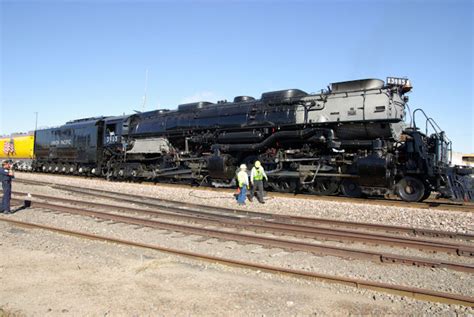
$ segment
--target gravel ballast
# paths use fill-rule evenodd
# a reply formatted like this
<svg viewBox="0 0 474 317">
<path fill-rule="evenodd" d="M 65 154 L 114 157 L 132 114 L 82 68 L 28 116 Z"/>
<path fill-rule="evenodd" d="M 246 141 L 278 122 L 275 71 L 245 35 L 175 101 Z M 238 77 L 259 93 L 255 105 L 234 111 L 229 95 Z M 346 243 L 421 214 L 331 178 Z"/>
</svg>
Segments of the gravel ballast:
<svg viewBox="0 0 474 317">
<path fill-rule="evenodd" d="M 233 312 L 239 315 L 256 315 L 363 314 L 433 314 L 437 315 L 472 314 L 474 310 L 470 308 L 417 301 L 406 298 L 315 281 L 306 281 L 205 263 L 145 250 L 66 237 L 37 230 L 19 229 L 0 223 L 2 232 L 1 253 L 6 254 L 19 252 L 26 256 L 33 250 L 40 253 L 39 258 L 52 256 L 65 265 L 70 260 L 77 262 L 85 261 L 99 272 L 104 269 L 104 265 L 117 268 L 117 274 L 130 269 L 131 265 L 127 260 L 128 253 L 141 255 L 139 261 L 132 256 L 132 262 L 148 263 L 145 271 L 154 276 L 160 274 L 161 264 L 155 266 L 155 258 L 173 258 L 172 268 L 168 268 L 170 286 L 176 284 L 175 296 L 169 301 L 181 307 L 165 311 L 159 303 L 142 310 L 137 306 L 127 313 L 148 314 L 179 314 L 188 313 L 212 315 Z M 473 296 L 474 275 L 444 269 L 412 267 L 394 264 L 386 265 L 358 260 L 351 260 L 259 246 L 147 228 L 140 228 L 118 223 L 98 222 L 91 218 L 46 212 L 39 209 L 27 209 L 9 217 L 17 219 L 168 247 L 218 256 L 322 273 L 430 289 L 440 291 Z M 292 215 L 376 223 L 469 233 L 474 233 L 472 226 L 472 213 L 379 206 L 290 198 L 273 197 L 265 205 L 249 204 L 241 209 Z M 47 181 L 69 185 L 111 190 L 126 193 L 224 207 L 237 207 L 231 193 L 210 191 L 184 187 L 110 182 L 99 179 L 74 178 L 18 173 L 17 178 Z M 205 272 L 210 275 L 207 280 L 217 281 L 221 288 L 201 281 L 202 291 L 215 300 L 203 305 L 184 303 L 184 296 L 190 294 L 186 283 L 172 278 L 176 273 L 195 276 L 200 281 L 202 268 L 197 275 L 191 271 L 198 267 L 206 267 Z M 25 309 L 28 305 L 14 296 L 7 296 L 8 302 L 1 299 L 10 292 L 2 287 L 0 291 L 0 308 L 12 311 L 18 310 L 31 314 L 41 314 L 37 306 Z M 67 192 L 49 188 L 18 183 L 14 183 L 14 190 L 42 194 L 72 197 Z M 115 300 L 105 298 L 109 284 L 105 281 L 106 288 L 98 290 L 98 296 L 89 310 L 76 308 L 73 303 L 66 310 L 80 314 L 97 314 L 101 299 L 111 302 Z M 6 269 L 9 277 L 16 274 L 16 263 L 7 256 L 0 261 L 2 272 Z M 236 312 L 223 297 L 224 294 L 238 296 Z M 147 298 L 142 285 L 134 285 L 133 292 Z M 68 293 L 65 289 L 63 295 L 82 298 L 83 294 L 73 287 L 74 292 Z M 456 261 L 456 257 L 437 253 L 434 258 Z M 401 254 L 416 255 L 416 250 L 394 250 Z M 342 299 L 336 306 L 330 306 L 333 298 Z M 281 299 L 282 305 L 273 305 L 274 298 Z M 472 259 L 464 257 L 459 262 L 472 263 Z M 271 291 L 279 288 L 274 283 L 282 286 L 277 295 Z M 312 239 L 312 243 L 338 244 L 334 242 L 319 242 Z M 100 256 L 103 252 L 112 254 L 105 259 Z M 18 280 L 17 287 L 29 291 Z M 363 245 L 354 245 L 353 248 L 371 248 Z M 324 297 L 328 298 L 327 304 L 319 303 Z M 110 311 L 119 312 L 117 304 Z M 288 296 L 287 292 L 300 295 L 296 297 Z M 237 290 L 249 295 L 236 295 Z M 47 290 L 51 285 L 46 281 L 44 286 Z M 13 283 L 10 277 L 4 282 Z M 165 277 L 159 276 L 157 284 Z M 238 281 L 225 283 L 226 279 Z M 246 289 L 247 280 L 252 281 Z"/>
</svg>

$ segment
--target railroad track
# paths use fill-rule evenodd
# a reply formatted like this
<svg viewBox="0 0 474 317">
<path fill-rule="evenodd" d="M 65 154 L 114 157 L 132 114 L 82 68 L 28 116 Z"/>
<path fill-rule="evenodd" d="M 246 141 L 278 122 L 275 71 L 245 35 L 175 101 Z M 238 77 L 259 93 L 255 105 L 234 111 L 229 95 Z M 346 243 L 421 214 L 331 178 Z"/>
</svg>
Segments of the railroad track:
<svg viewBox="0 0 474 317">
<path fill-rule="evenodd" d="M 243 261 L 236 260 L 197 253 L 168 248 L 156 245 L 142 243 L 93 234 L 37 224 L 19 221 L 0 216 L 0 221 L 14 225 L 29 228 L 45 230 L 66 235 L 102 241 L 154 250 L 201 260 L 209 262 L 262 271 L 275 274 L 283 274 L 299 278 L 314 279 L 351 286 L 357 288 L 368 289 L 412 298 L 420 300 L 445 303 L 474 307 L 474 298 L 467 296 L 404 286 L 344 277 L 321 274 L 299 270 L 278 267 Z"/>
<path fill-rule="evenodd" d="M 406 208 L 412 208 L 436 210 L 445 210 L 467 212 L 474 212 L 474 203 L 465 203 L 455 202 L 444 199 L 431 199 L 421 202 L 408 203 L 392 197 L 386 198 L 379 198 L 375 197 L 369 198 L 354 198 L 339 196 L 322 196 L 299 193 L 298 194 L 292 193 L 271 192 L 267 194 L 273 197 L 294 198 L 312 200 L 333 201 L 351 203 L 399 207 Z M 233 190 L 223 188 L 203 187 L 198 187 L 201 189 L 217 192 L 233 193 Z M 166 183 L 160 183 L 160 186 L 176 187 L 183 188 L 190 188 L 189 185 Z M 57 185 L 57 183 L 28 180 L 21 180 L 19 181 L 41 184 Z M 53 175 L 56 177 L 65 178 L 72 177 L 66 175 Z M 154 183 L 145 182 L 146 185 L 154 185 Z"/>
<path fill-rule="evenodd" d="M 95 189 L 77 188 L 73 186 L 55 185 L 46 184 L 56 188 L 81 195 L 105 198 L 160 210 L 159 215 L 157 210 L 149 210 L 104 204 L 93 204 L 89 202 L 45 196 L 33 195 L 37 198 L 49 201 L 55 200 L 63 203 L 80 205 L 111 210 L 144 215 L 182 220 L 185 215 L 186 221 L 222 227 L 230 227 L 282 235 L 290 235 L 315 238 L 321 238 L 330 240 L 357 241 L 370 244 L 369 239 L 374 237 L 363 236 L 359 231 L 359 236 L 342 236 L 350 233 L 339 230 L 340 236 L 333 236 L 334 232 L 330 233 L 318 231 L 318 224 L 333 226 L 355 226 L 373 230 L 394 232 L 413 235 L 427 235 L 454 239 L 473 240 L 474 237 L 469 235 L 411 228 L 384 226 L 345 222 L 326 219 L 269 215 L 265 213 L 250 212 L 229 208 L 221 208 L 189 203 L 181 203 L 174 201 L 133 195 L 125 197 L 120 193 Z M 51 205 L 36 205 L 36 207 L 51 209 L 61 212 L 76 213 L 109 221 L 127 223 L 137 226 L 145 226 L 162 229 L 209 236 L 221 239 L 229 239 L 246 243 L 257 243 L 267 246 L 323 254 L 328 254 L 343 257 L 368 259 L 385 263 L 396 262 L 412 265 L 436 267 L 441 267 L 468 272 L 472 272 L 473 266 L 453 263 L 445 263 L 417 258 L 405 258 L 398 256 L 376 254 L 365 251 L 361 253 L 349 253 L 342 248 L 318 249 L 310 244 L 301 244 L 297 246 L 290 244 L 295 242 L 281 239 L 271 240 L 262 237 L 256 242 L 255 237 L 251 235 L 241 235 L 239 239 L 229 236 L 229 232 L 216 232 L 206 233 L 194 227 L 190 233 L 187 228 L 180 228 L 173 224 L 119 215 L 101 214 L 90 214 L 97 212 L 78 207 L 71 211 L 71 207 Z M 471 246 L 461 246 L 451 243 L 444 242 L 432 249 L 434 241 L 415 241 L 412 247 L 439 252 L 445 252 L 469 256 L 473 255 Z M 392 244 L 397 245 L 400 241 L 380 240 L 371 244 Z M 263 227 L 262 223 L 270 224 L 270 227 Z M 189 217 L 194 214 L 194 218 Z M 358 250 L 349 250 L 354 252 Z"/>
<path fill-rule="evenodd" d="M 174 200 L 137 195 L 125 194 L 113 191 L 103 190 L 88 188 L 80 188 L 75 186 L 58 184 L 48 182 L 24 180 L 18 180 L 18 181 L 34 185 L 49 186 L 53 188 L 77 194 L 109 199 L 155 208 L 158 207 L 175 207 L 181 210 L 191 209 L 204 211 L 221 215 L 227 215 L 265 219 L 276 222 L 298 223 L 306 225 L 316 225 L 334 227 L 342 227 L 357 230 L 366 230 L 387 232 L 417 236 L 447 238 L 463 240 L 474 240 L 473 235 L 444 231 L 416 228 L 375 224 L 319 218 L 305 217 L 301 216 L 279 215 L 268 213 L 243 210 L 235 208 L 228 208 L 205 205 L 186 202 L 179 202 Z"/>
<path fill-rule="evenodd" d="M 378 262 L 443 268 L 465 272 L 474 273 L 474 265 L 405 256 L 377 251 L 371 251 L 331 246 L 264 236 L 222 230 L 221 227 L 231 227 L 259 233 L 263 232 L 275 235 L 288 235 L 298 237 L 302 236 L 316 239 L 321 237 L 338 241 L 362 242 L 372 244 L 393 245 L 468 256 L 474 256 L 474 250 L 473 246 L 450 243 L 390 236 L 363 234 L 352 232 L 343 232 L 298 225 L 272 222 L 243 218 L 234 217 L 234 219 L 226 215 L 224 218 L 216 214 L 205 214 L 201 211 L 189 210 L 166 206 L 160 207 L 167 210 L 166 213 L 118 206 L 51 197 L 42 195 L 34 195 L 38 198 L 44 199 L 49 202 L 32 202 L 32 207 L 40 208 L 95 218 L 107 221 L 119 222 L 127 224 L 179 232 L 186 234 L 195 234 L 207 237 L 261 245 L 273 248 L 280 248 L 292 251 L 300 251 L 351 259 L 368 260 Z M 166 222 L 162 220 L 147 219 L 122 215 L 89 209 L 82 207 L 59 205 L 48 201 L 55 200 L 65 203 L 81 204 L 90 207 L 120 211 L 156 217 L 171 218 L 175 220 L 198 223 L 200 227 L 179 223 Z M 211 225 L 220 229 L 210 229 L 203 227 Z M 184 211 L 187 215 L 181 215 Z"/>
<path fill-rule="evenodd" d="M 127 207 L 108 203 L 97 203 L 68 198 L 61 198 L 53 196 L 35 194 L 34 197 L 48 202 L 55 201 L 72 205 L 79 205 L 115 211 L 119 211 L 169 219 L 183 221 L 243 229 L 259 232 L 265 232 L 273 234 L 337 241 L 354 242 L 359 242 L 379 245 L 398 246 L 423 250 L 468 256 L 474 256 L 474 246 L 455 242 L 446 242 L 394 235 L 369 232 L 363 232 L 345 229 L 333 228 L 282 221 L 278 219 L 261 219 L 244 215 L 232 215 L 225 213 L 214 213 L 203 211 L 198 209 L 184 208 L 178 205 L 154 203 L 148 203 L 132 201 L 161 211 Z M 474 235 L 459 235 L 465 240 L 474 240 Z M 19 197 L 26 196 L 28 193 L 14 192 L 15 196 Z"/>
</svg>

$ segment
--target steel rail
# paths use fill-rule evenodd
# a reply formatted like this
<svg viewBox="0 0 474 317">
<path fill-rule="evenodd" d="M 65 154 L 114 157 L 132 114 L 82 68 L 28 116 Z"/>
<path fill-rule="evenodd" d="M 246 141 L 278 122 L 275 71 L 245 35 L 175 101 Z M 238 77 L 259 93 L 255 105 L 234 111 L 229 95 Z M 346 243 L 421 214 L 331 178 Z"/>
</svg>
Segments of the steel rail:
<svg viewBox="0 0 474 317">
<path fill-rule="evenodd" d="M 102 241 L 153 250 L 194 259 L 198 259 L 206 262 L 222 264 L 235 267 L 263 271 L 269 273 L 307 279 L 320 280 L 324 282 L 341 284 L 359 289 L 365 289 L 413 298 L 418 300 L 474 307 L 474 297 L 457 294 L 441 292 L 430 290 L 399 285 L 369 281 L 365 280 L 338 276 L 285 268 L 243 261 L 186 251 L 149 244 L 82 232 L 69 230 L 56 227 L 49 226 L 9 219 L 4 216 L 0 216 L 0 221 L 21 227 L 45 230 L 65 235 Z"/>
<path fill-rule="evenodd" d="M 352 259 L 370 260 L 376 262 L 432 267 L 451 269 L 463 272 L 474 273 L 474 265 L 470 265 L 451 262 L 434 260 L 417 257 L 412 257 L 386 253 L 344 248 L 340 247 L 326 246 L 304 242 L 280 239 L 240 233 L 224 231 L 216 229 L 199 228 L 192 226 L 154 220 L 139 218 L 88 210 L 49 203 L 32 202 L 31 206 L 35 208 L 42 208 L 72 214 L 86 216 L 111 221 L 141 226 L 181 232 L 187 234 L 194 234 L 208 237 L 261 245 L 289 250 L 306 252 L 333 256 Z"/>
<path fill-rule="evenodd" d="M 289 198 L 294 198 L 312 200 L 334 201 L 351 203 L 375 205 L 390 206 L 408 208 L 413 208 L 437 210 L 447 210 L 465 212 L 474 212 L 474 203 L 460 203 L 449 201 L 435 201 L 413 202 L 411 203 L 402 201 L 398 199 L 361 198 L 355 198 L 340 196 L 329 196 L 313 195 L 298 193 L 299 194 L 291 193 L 272 192 L 269 194 L 276 197 Z M 199 187 L 201 189 L 218 192 L 229 192 L 229 189 L 217 188 Z M 184 186 L 180 184 L 160 183 L 160 185 L 171 187 L 189 188 L 189 185 Z M 66 177 L 71 177 L 71 175 L 61 175 L 53 174 L 52 176 L 65 178 Z M 29 182 L 40 182 L 42 181 L 25 180 Z M 54 185 L 58 183 L 50 183 Z"/>
<path fill-rule="evenodd" d="M 197 208 L 219 213 L 229 213 L 233 215 L 241 215 L 247 217 L 251 216 L 261 218 L 268 219 L 279 222 L 301 222 L 307 225 L 311 223 L 314 224 L 321 224 L 333 226 L 339 226 L 360 229 L 376 230 L 389 232 L 411 234 L 409 235 L 435 237 L 468 240 L 474 240 L 474 235 L 452 232 L 427 229 L 398 226 L 356 222 L 337 220 L 322 218 L 315 218 L 300 216 L 280 215 L 268 213 L 248 211 L 237 209 L 204 205 L 185 202 L 179 202 L 174 200 L 127 194 L 125 195 L 118 192 L 88 188 L 79 188 L 69 185 L 58 185 L 52 184 L 55 188 L 86 195 L 91 195 L 95 197 L 99 197 L 112 199 L 129 203 L 134 203 L 151 207 L 161 207 L 164 203 L 181 207 Z M 47 182 L 33 181 L 37 183 L 51 185 Z"/>
<path fill-rule="evenodd" d="M 314 218 L 301 216 L 281 215 L 274 215 L 274 219 L 292 222 L 312 223 L 323 224 L 331 226 L 338 226 L 383 231 L 390 232 L 403 233 L 416 236 L 425 236 L 443 238 L 447 238 L 465 240 L 474 240 L 474 235 L 448 231 L 444 231 L 420 228 L 415 228 L 391 225 L 386 225 L 370 223 L 365 223 L 349 221 L 345 221 L 323 218 Z"/>
<path fill-rule="evenodd" d="M 474 246 L 445 242 L 419 239 L 389 235 L 385 235 L 370 233 L 363 233 L 356 231 L 305 226 L 305 225 L 272 222 L 264 220 L 254 219 L 245 219 L 235 216 L 210 214 L 199 211 L 166 206 L 157 208 L 161 210 L 171 211 L 171 213 L 153 210 L 147 210 L 110 204 L 83 201 L 74 199 L 35 194 L 35 198 L 39 198 L 48 202 L 55 201 L 70 204 L 84 205 L 114 211 L 124 211 L 130 213 L 138 213 L 155 217 L 155 216 L 182 221 L 205 223 L 209 225 L 232 227 L 259 232 L 264 232 L 281 235 L 286 235 L 299 236 L 316 239 L 322 238 L 327 240 L 338 241 L 345 241 L 406 247 L 469 256 L 474 256 Z M 26 193 L 18 192 L 14 192 L 14 196 L 21 195 L 26 195 Z"/>
</svg>

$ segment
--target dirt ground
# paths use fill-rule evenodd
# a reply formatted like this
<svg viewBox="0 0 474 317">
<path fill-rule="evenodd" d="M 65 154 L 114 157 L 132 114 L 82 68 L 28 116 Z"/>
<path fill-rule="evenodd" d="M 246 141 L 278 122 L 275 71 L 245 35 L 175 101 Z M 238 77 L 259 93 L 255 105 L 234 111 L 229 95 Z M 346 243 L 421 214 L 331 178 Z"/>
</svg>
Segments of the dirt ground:
<svg viewBox="0 0 474 317">
<path fill-rule="evenodd" d="M 313 281 L 302 280 L 201 262 L 148 250 L 80 239 L 42 231 L 15 227 L 0 222 L 0 315 L 53 316 L 59 315 L 88 316 L 168 316 L 173 315 L 186 316 L 195 315 L 218 316 L 333 315 L 381 315 L 402 313 L 409 303 L 391 303 L 386 300 L 378 301 L 379 294 L 368 291 L 359 294 L 349 288 Z"/>
<path fill-rule="evenodd" d="M 314 280 L 308 280 L 221 265 L 150 250 L 62 235 L 41 230 L 21 228 L 0 221 L 0 317 L 25 316 L 318 316 L 380 315 L 405 316 L 473 316 L 473 308 L 420 301 L 408 298 Z M 91 218 L 51 212 L 36 208 L 29 208 L 15 214 L 4 217 L 141 242 L 177 249 L 257 262 L 327 274 L 353 277 L 469 295 L 472 276 L 440 269 L 422 269 L 398 265 L 388 266 L 370 262 L 348 260 L 297 252 L 283 252 L 279 249 L 244 244 L 149 228 L 141 228 L 119 223 L 98 221 Z M 341 219 L 438 229 L 472 232 L 472 216 L 459 213 L 419 210 L 403 210 L 398 208 L 342 204 L 331 202 L 280 198 L 269 200 L 263 207 L 255 204 L 247 207 L 278 213 L 289 213 L 293 215 Z M 49 179 L 63 183 L 156 197 L 183 199 L 190 202 L 222 206 L 235 206 L 235 201 L 227 196 L 191 188 L 144 185 L 42 175 L 26 174 L 17 176 L 43 180 Z M 70 197 L 60 190 L 14 182 L 14 190 L 25 192 Z"/>
</svg>

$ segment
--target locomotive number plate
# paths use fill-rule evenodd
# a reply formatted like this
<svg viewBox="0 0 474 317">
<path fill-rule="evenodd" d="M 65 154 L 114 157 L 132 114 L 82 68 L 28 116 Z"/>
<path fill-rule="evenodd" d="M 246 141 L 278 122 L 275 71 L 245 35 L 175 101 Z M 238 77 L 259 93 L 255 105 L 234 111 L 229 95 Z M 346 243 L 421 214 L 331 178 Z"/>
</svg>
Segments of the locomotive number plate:
<svg viewBox="0 0 474 317">
<path fill-rule="evenodd" d="M 408 80 L 407 78 L 388 77 L 387 77 L 386 84 L 387 82 L 387 86 L 388 85 L 405 86 L 407 84 Z"/>
</svg>

